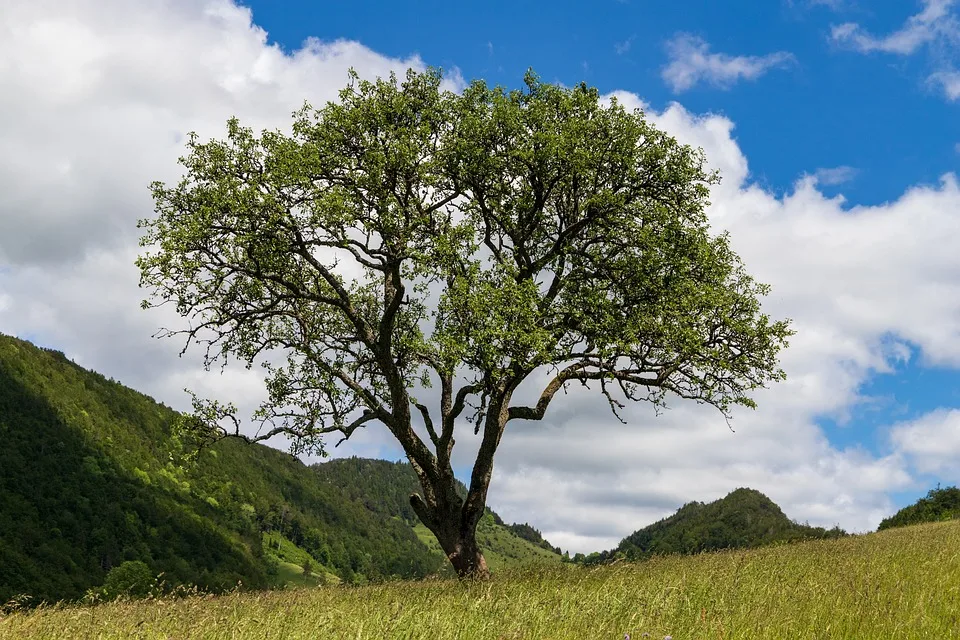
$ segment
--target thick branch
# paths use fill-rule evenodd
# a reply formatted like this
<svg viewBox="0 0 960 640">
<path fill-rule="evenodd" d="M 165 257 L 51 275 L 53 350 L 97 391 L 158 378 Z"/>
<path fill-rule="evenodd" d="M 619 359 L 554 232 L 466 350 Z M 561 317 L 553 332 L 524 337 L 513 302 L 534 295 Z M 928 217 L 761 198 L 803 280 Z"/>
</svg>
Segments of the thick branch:
<svg viewBox="0 0 960 640">
<path fill-rule="evenodd" d="M 662 370 L 658 376 L 653 378 L 642 376 L 646 372 L 635 369 L 625 369 L 617 370 L 606 367 L 602 367 L 596 370 L 587 370 L 588 367 L 600 365 L 595 362 L 578 362 L 560 371 L 545 387 L 535 407 L 523 406 L 509 407 L 509 419 L 541 420 L 557 391 L 568 381 L 615 380 L 622 383 L 629 383 L 647 387 L 663 387 L 666 381 Z"/>
</svg>

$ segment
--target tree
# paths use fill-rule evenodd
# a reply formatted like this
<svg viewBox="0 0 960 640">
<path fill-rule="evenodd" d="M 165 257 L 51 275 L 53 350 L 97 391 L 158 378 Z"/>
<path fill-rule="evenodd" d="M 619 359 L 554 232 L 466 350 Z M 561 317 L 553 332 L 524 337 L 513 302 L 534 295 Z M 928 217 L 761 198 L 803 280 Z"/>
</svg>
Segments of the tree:
<svg viewBox="0 0 960 640">
<path fill-rule="evenodd" d="M 584 83 L 572 89 L 541 82 L 529 71 L 523 89 L 510 91 L 475 80 L 460 95 L 442 90 L 439 70 L 368 82 L 353 75 L 337 101 L 315 110 L 308 104 L 294 114 L 292 137 L 273 130 L 255 134 L 231 118 L 224 141 L 201 142 L 191 133 L 183 178 L 177 185 L 152 184 L 157 217 L 142 221 L 141 285 L 151 292 L 144 308 L 173 301 L 190 328 L 161 331 L 204 349 L 207 367 L 232 359 L 264 368 L 268 398 L 252 417 L 261 424 L 255 436 L 242 433 L 233 405 L 194 397 L 194 414 L 183 426 L 202 442 L 233 435 L 253 442 L 280 435 L 290 438 L 292 453 L 324 452 L 323 435 L 337 433 L 344 439 L 373 420 L 381 422 L 402 446 L 423 487 L 410 501 L 418 517 L 432 531 L 460 576 L 485 576 L 488 570 L 474 533 L 484 510 L 496 450 L 510 421 L 542 419 L 557 392 L 571 383 L 597 386 L 617 416 L 627 399 L 662 405 L 673 396 L 713 405 L 726 415 L 733 405 L 755 406 L 748 392 L 785 377 L 775 358 L 791 333 L 787 321 L 773 321 L 761 312 L 759 298 L 768 291 L 745 272 L 726 235 L 711 236 L 704 208 L 717 175 L 706 170 L 702 152 L 683 145 L 613 100 L 608 103 Z M 451 463 L 456 424 L 464 419 L 481 438 L 466 497 L 459 496 Z M 518 388 L 537 371 L 550 379 L 530 404 L 519 403 Z M 424 392 L 438 384 L 439 402 L 429 407 Z"/>
<path fill-rule="evenodd" d="M 102 596 L 107 599 L 115 599 L 120 596 L 141 597 L 148 595 L 155 582 L 155 578 L 148 565 L 141 561 L 126 561 L 118 566 L 112 568 L 107 574 L 104 585 L 99 589 Z"/>
</svg>

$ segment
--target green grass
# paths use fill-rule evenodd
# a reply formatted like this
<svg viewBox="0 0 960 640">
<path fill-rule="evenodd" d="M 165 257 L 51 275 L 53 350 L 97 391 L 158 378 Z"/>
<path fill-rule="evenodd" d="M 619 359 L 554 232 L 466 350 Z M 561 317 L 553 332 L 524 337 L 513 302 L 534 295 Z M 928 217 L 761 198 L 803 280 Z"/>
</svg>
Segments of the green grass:
<svg viewBox="0 0 960 640">
<path fill-rule="evenodd" d="M 263 551 L 274 559 L 277 567 L 277 574 L 274 579 L 275 586 L 314 586 L 336 584 L 340 582 L 340 578 L 319 563 L 305 550 L 297 546 L 284 536 L 276 532 L 267 532 L 263 534 Z M 312 568 L 310 573 L 304 572 L 304 564 L 309 561 Z"/>
<path fill-rule="evenodd" d="M 404 638 L 621 640 L 627 631 L 636 639 L 645 631 L 653 638 L 696 639 L 820 638 L 827 639 L 907 638 L 932 639 L 956 637 L 960 626 L 960 521 L 922 525 L 841 539 L 693 556 L 656 558 L 647 562 L 586 569 L 568 565 L 500 572 L 490 583 L 468 584 L 445 579 L 358 587 L 335 587 L 80 606 L 50 607 L 15 613 L 0 620 L 0 638 L 31 639 L 115 638 L 306 639 Z"/>
</svg>

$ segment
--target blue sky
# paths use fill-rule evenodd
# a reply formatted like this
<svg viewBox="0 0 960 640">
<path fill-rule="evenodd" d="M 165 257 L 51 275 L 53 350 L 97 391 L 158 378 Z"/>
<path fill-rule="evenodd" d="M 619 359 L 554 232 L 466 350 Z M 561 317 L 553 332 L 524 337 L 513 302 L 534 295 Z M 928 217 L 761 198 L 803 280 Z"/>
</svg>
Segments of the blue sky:
<svg viewBox="0 0 960 640">
<path fill-rule="evenodd" d="M 938 64 L 936 52 L 906 58 L 881 52 L 862 55 L 831 39 L 832 27 L 854 21 L 876 35 L 894 32 L 922 7 L 908 0 L 877 2 L 727 2 L 703 1 L 663 3 L 648 0 L 550 3 L 493 1 L 485 4 L 436 2 L 316 2 L 287 0 L 246 2 L 271 40 L 288 50 L 297 50 L 308 36 L 324 40 L 355 39 L 380 52 L 401 58 L 417 53 L 430 65 L 459 69 L 466 79 L 481 78 L 493 83 L 515 86 L 531 66 L 546 80 L 572 85 L 583 80 L 605 91 L 623 89 L 636 92 L 657 110 L 678 99 L 691 111 L 723 113 L 737 123 L 737 140 L 750 160 L 756 180 L 775 189 L 786 190 L 801 173 L 820 167 L 851 166 L 857 174 L 843 189 L 845 195 L 859 204 L 877 204 L 897 197 L 907 185 L 936 181 L 942 172 L 958 168 L 960 128 L 956 105 L 944 100 L 925 80 Z M 677 93 L 661 77 L 662 68 L 669 63 L 668 43 L 680 34 L 689 34 L 708 43 L 711 52 L 752 57 L 787 51 L 794 59 L 752 81 L 743 81 L 725 91 L 703 84 Z"/>
<path fill-rule="evenodd" d="M 180 343 L 151 338 L 158 328 L 181 322 L 170 310 L 142 311 L 134 261 L 139 251 L 136 221 L 152 214 L 148 183 L 177 180 L 185 132 L 222 139 L 229 116 L 255 128 L 289 129 L 291 113 L 303 103 L 335 99 L 351 67 L 367 78 L 437 65 L 449 71 L 454 90 L 460 77 L 517 87 L 530 66 L 545 80 L 571 85 L 582 80 L 619 99 L 685 143 L 701 147 L 724 181 L 711 192 L 710 221 L 717 233 L 726 230 L 750 272 L 774 287 L 763 306 L 773 317 L 792 317 L 797 334 L 781 357 L 788 381 L 757 394 L 758 410 L 737 412 L 730 430 L 718 413 L 680 402 L 658 417 L 643 405 L 628 407 L 622 426 L 597 395 L 575 390 L 552 404 L 542 423 L 511 426 L 499 450 L 489 503 L 508 520 L 531 523 L 562 548 L 587 552 L 614 546 L 620 538 L 694 500 L 714 500 L 743 485 L 762 490 L 796 520 L 864 532 L 937 484 L 960 484 L 960 122 L 960 0 L 771 0 L 767 2 L 528 2 L 448 3 L 183 0 L 76 0 L 56 6 L 31 0 L 6 0 L 0 18 L 0 278 L 0 331 L 59 349 L 78 362 L 184 410 L 190 405 L 184 387 L 251 411 L 264 393 L 257 369 L 205 372 L 196 352 L 179 358 Z M 385 429 L 371 424 L 334 453 L 401 457 Z M 465 427 L 453 455 L 457 469 L 468 470 L 478 442 Z"/>
</svg>

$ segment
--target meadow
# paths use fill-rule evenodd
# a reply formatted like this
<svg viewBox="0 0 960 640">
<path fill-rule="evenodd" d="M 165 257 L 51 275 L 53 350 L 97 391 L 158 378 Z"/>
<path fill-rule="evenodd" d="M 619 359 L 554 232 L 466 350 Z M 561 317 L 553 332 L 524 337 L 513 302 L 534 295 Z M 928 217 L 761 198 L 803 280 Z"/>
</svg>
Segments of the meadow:
<svg viewBox="0 0 960 640">
<path fill-rule="evenodd" d="M 110 603 L 93 606 L 59 605 L 6 613 L 0 620 L 0 638 L 21 639 L 318 639 L 400 638 L 447 639 L 623 639 L 628 632 L 633 640 L 644 638 L 702 639 L 817 638 L 960 638 L 960 520 L 898 528 L 861 536 L 782 545 L 752 550 L 657 558 L 637 564 L 622 563 L 592 568 L 566 565 L 500 572 L 490 582 L 473 584 L 441 579 L 353 587 L 340 585 L 271 592 L 248 592 Z"/>
</svg>

